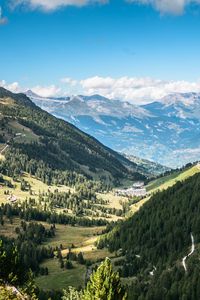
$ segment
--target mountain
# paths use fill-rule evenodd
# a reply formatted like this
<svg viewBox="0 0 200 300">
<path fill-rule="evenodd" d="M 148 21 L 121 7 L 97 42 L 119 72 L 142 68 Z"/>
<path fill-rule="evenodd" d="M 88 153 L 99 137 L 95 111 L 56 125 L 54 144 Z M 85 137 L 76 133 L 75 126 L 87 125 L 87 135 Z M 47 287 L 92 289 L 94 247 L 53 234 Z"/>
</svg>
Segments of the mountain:
<svg viewBox="0 0 200 300">
<path fill-rule="evenodd" d="M 87 96 L 76 96 L 61 98 L 43 98 L 35 95 L 30 97 L 34 102 L 45 110 L 56 116 L 68 121 L 84 131 L 95 137 L 103 143 L 114 150 L 153 161 L 169 167 L 181 167 L 189 162 L 199 160 L 200 142 L 200 94 L 194 93 L 186 93 L 184 94 L 176 93 L 163 98 L 159 102 L 155 102 L 142 106 L 138 106 L 117 100 L 108 99 L 99 95 Z"/>
<path fill-rule="evenodd" d="M 123 102 L 118 100 L 113 100 L 103 97 L 99 95 L 87 96 L 75 96 L 59 98 L 46 98 L 38 96 L 34 94 L 30 91 L 28 91 L 27 94 L 38 106 L 43 106 L 50 112 L 61 114 L 61 109 L 63 109 L 63 118 L 66 114 L 66 116 L 71 117 L 72 121 L 74 118 L 74 116 L 85 116 L 87 115 L 92 117 L 97 123 L 104 124 L 103 119 L 101 119 L 101 116 L 107 116 L 121 118 L 128 116 L 136 117 L 140 116 L 141 118 L 149 115 L 149 113 L 144 109 L 133 105 L 127 102 Z"/>
<path fill-rule="evenodd" d="M 117 183 L 119 181 L 125 179 L 132 179 L 145 178 L 136 172 L 136 165 L 124 157 L 103 145 L 94 138 L 86 134 L 67 122 L 56 118 L 38 107 L 24 94 L 14 94 L 0 87 L 0 129 L 1 153 L 5 154 L 7 159 L 5 163 L 5 168 L 9 169 L 13 164 L 14 159 L 16 164 L 15 169 L 16 172 L 25 171 L 34 174 L 41 171 L 43 164 L 47 170 L 43 176 L 50 176 L 48 172 L 67 171 L 81 173 L 92 179 L 100 179 L 107 182 Z"/>
<path fill-rule="evenodd" d="M 156 193 L 135 215 L 120 224 L 116 227 L 101 240 L 99 246 L 109 246 L 110 251 L 118 252 L 121 256 L 117 263 L 121 276 L 129 279 L 130 288 L 129 293 L 129 299 L 133 300 L 140 299 L 148 300 L 165 299 L 199 299 L 199 250 L 200 236 L 199 232 L 200 220 L 199 214 L 200 208 L 199 187 L 200 189 L 200 174 L 197 174 L 184 181 L 179 181 L 172 187 L 164 191 Z"/>
<path fill-rule="evenodd" d="M 176 94 L 171 94 L 165 97 L 159 102 L 155 102 L 151 104 L 143 106 L 152 112 L 154 112 L 155 115 L 160 114 L 161 109 L 165 116 L 178 117 L 184 119 L 190 118 L 193 119 L 199 119 L 200 117 L 200 93 L 174 93 Z"/>
<path fill-rule="evenodd" d="M 138 172 L 142 173 L 143 174 L 147 175 L 150 177 L 154 176 L 156 177 L 167 172 L 170 172 L 171 170 L 171 169 L 158 163 L 150 161 L 149 160 L 140 158 L 136 156 L 125 154 L 124 155 L 125 157 L 136 164 L 137 164 L 138 168 Z"/>
</svg>

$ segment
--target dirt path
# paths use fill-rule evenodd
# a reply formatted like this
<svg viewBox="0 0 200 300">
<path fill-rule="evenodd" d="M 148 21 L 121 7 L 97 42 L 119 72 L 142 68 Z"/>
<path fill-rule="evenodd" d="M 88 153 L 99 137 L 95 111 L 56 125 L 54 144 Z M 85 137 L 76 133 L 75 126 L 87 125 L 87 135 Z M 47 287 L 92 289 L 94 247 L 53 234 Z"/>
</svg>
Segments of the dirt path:
<svg viewBox="0 0 200 300">
<path fill-rule="evenodd" d="M 6 145 L 0 152 L 1 155 L 9 146 L 10 145 Z"/>
<path fill-rule="evenodd" d="M 190 253 L 182 259 L 182 263 L 185 270 L 185 272 L 187 272 L 186 259 L 193 254 L 193 253 L 195 249 L 194 240 L 194 238 L 191 232 L 191 238 L 192 244 Z"/>
</svg>

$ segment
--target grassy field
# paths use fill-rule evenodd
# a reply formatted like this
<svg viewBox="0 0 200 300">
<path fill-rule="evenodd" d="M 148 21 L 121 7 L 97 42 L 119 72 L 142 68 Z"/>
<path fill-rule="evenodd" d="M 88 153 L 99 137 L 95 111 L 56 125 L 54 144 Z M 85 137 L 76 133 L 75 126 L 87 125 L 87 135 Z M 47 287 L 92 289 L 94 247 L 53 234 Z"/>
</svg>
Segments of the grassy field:
<svg viewBox="0 0 200 300">
<path fill-rule="evenodd" d="M 16 237 L 15 228 L 21 225 L 20 224 L 21 220 L 18 218 L 13 218 L 12 221 L 12 225 L 8 219 L 4 218 L 4 226 L 0 225 L 0 235 L 5 236 L 9 238 L 14 238 Z"/>
<path fill-rule="evenodd" d="M 72 244 L 77 248 L 84 247 L 82 246 L 94 244 L 95 241 L 105 228 L 104 226 L 100 227 L 82 227 L 66 225 L 56 224 L 55 237 L 47 240 L 49 241 L 44 243 L 44 245 L 47 245 L 53 247 L 60 246 L 62 243 L 63 247 L 63 248 L 67 248 L 71 246 Z M 4 224 L 2 227 L 0 224 L 0 234 L 9 237 L 14 237 L 16 236 L 15 232 L 15 228 L 19 226 L 20 226 L 21 220 L 20 218 L 12 218 L 12 223 L 6 218 L 4 216 Z M 50 228 L 50 224 L 49 224 L 45 222 L 36 222 L 41 224 L 47 228 Z"/>
<path fill-rule="evenodd" d="M 49 186 L 36 178 L 28 174 L 24 174 L 22 178 L 31 185 L 31 190 L 32 188 L 33 195 L 36 200 L 38 199 L 39 191 L 42 192 L 46 192 L 49 190 L 53 192 L 53 191 L 57 189 L 60 191 L 65 192 L 69 191 L 74 192 L 74 189 L 66 186 Z M 9 196 L 4 194 L 5 190 L 16 196 L 18 200 L 24 201 L 26 198 L 30 197 L 30 195 L 29 191 L 21 191 L 20 184 L 20 182 L 13 181 L 11 177 L 4 176 L 4 179 L 11 181 L 11 183 L 16 187 L 14 188 L 15 189 L 2 186 L 1 185 L 0 192 L 0 204 L 2 203 L 6 203 L 8 202 L 7 198 Z"/>
<path fill-rule="evenodd" d="M 73 262 L 73 264 L 74 268 L 69 270 L 64 269 L 64 270 L 60 268 L 59 261 L 56 259 L 49 259 L 44 262 L 41 266 L 44 267 L 48 267 L 49 272 L 49 276 L 41 276 L 37 277 L 35 281 L 39 288 L 46 290 L 51 290 L 53 286 L 54 290 L 61 290 L 68 287 L 69 286 L 73 286 L 77 288 L 84 285 L 86 269 L 87 268 L 83 265 L 79 265 Z"/>
<path fill-rule="evenodd" d="M 106 227 L 78 227 L 67 225 L 61 225 L 57 224 L 56 226 L 55 237 L 47 240 L 43 245 L 45 246 L 58 247 L 62 244 L 64 250 L 61 252 L 64 258 L 68 252 L 68 247 L 71 247 L 73 243 L 74 247 L 72 251 L 77 253 L 82 252 L 86 260 L 89 260 L 95 263 L 98 261 L 103 259 L 108 256 L 112 257 L 111 256 L 107 249 L 100 250 L 96 248 L 95 243 L 102 231 Z M 76 287 L 82 286 L 84 283 L 86 268 L 85 266 L 73 262 L 74 268 L 69 270 L 61 270 L 58 259 L 54 259 L 49 259 L 45 261 L 40 265 L 43 267 L 48 267 L 49 272 L 49 276 L 40 276 L 36 278 L 36 283 L 40 287 L 44 289 L 51 289 L 53 283 L 54 289 L 62 289 L 70 285 Z M 4 217 L 4 226 L 0 226 L 0 235 L 6 236 L 10 238 L 16 238 L 15 228 L 20 226 L 21 219 L 17 218 L 13 218 L 12 224 Z M 39 222 L 49 229 L 50 225 L 44 222 Z"/>
<path fill-rule="evenodd" d="M 36 283 L 40 288 L 50 290 L 54 285 L 54 289 L 61 290 L 69 286 L 73 286 L 77 288 L 77 287 L 84 286 L 84 282 L 86 273 L 86 266 L 79 264 L 75 262 L 72 262 L 74 267 L 73 269 L 66 270 L 62 270 L 59 263 L 58 259 L 50 259 L 41 264 L 41 267 L 47 267 L 49 272 L 49 276 L 40 276 L 36 278 Z M 85 246 L 73 249 L 71 250 L 74 252 L 83 252 L 84 258 L 91 261 L 95 264 L 97 261 L 102 260 L 106 257 L 113 257 L 106 249 L 98 250 L 93 244 L 92 249 L 88 248 L 85 252 Z M 67 254 L 68 250 L 62 250 L 63 258 Z"/>
<path fill-rule="evenodd" d="M 45 246 L 50 246 L 54 248 L 57 246 L 60 247 L 61 243 L 63 248 L 62 254 L 64 258 L 68 252 L 69 247 L 73 246 L 74 247 L 72 251 L 77 253 L 82 252 L 85 258 L 94 261 L 101 259 L 109 255 L 108 250 L 98 250 L 95 245 L 95 243 L 101 234 L 105 227 L 82 227 L 56 224 L 55 236 L 42 244 Z M 0 224 L 0 235 L 6 236 L 10 238 L 16 238 L 15 228 L 20 227 L 21 219 L 17 218 L 12 218 L 12 225 L 8 219 L 4 218 L 4 224 L 2 227 Z M 47 228 L 51 228 L 49 224 L 45 222 L 37 222 L 43 225 Z"/>
<path fill-rule="evenodd" d="M 95 243 L 99 236 L 104 228 L 96 227 L 76 227 L 61 225 L 56 225 L 56 236 L 47 242 L 46 245 L 53 246 L 60 246 L 61 243 L 63 247 L 62 254 L 63 258 L 65 258 L 68 252 L 68 248 L 73 244 L 75 248 L 71 250 L 76 253 L 82 252 L 85 259 L 91 261 L 95 263 L 99 260 L 101 260 L 108 256 L 111 256 L 107 249 L 100 250 L 96 248 Z M 85 276 L 86 272 L 86 267 L 75 262 L 73 262 L 74 268 L 69 270 L 61 270 L 58 259 L 48 259 L 40 266 L 47 267 L 49 271 L 49 276 L 40 276 L 36 278 L 36 284 L 40 287 L 44 289 L 51 290 L 53 285 L 55 289 L 61 290 L 69 286 L 79 287 L 84 285 Z"/>
<path fill-rule="evenodd" d="M 111 208 L 122 209 L 122 203 L 126 202 L 128 201 L 127 197 L 119 196 L 117 196 L 113 193 L 115 192 L 109 192 L 104 194 L 102 194 L 104 193 L 100 194 L 98 192 L 97 197 L 103 199 L 104 201 L 108 201 L 108 207 Z"/>
<path fill-rule="evenodd" d="M 3 185 L 0 186 L 0 205 L 3 203 L 10 203 L 9 196 L 12 195 L 17 198 L 17 201 L 22 201 L 22 202 L 30 197 L 34 198 L 37 202 L 40 193 L 44 193 L 48 191 L 54 192 L 56 189 L 60 192 L 68 192 L 69 190 L 72 194 L 76 192 L 74 188 L 62 185 L 56 186 L 55 185 L 49 186 L 36 178 L 25 173 L 22 177 L 31 187 L 31 195 L 29 191 L 21 191 L 21 182 L 14 181 L 9 177 L 3 175 L 4 179 L 9 181 L 13 184 L 14 188 L 9 188 Z M 100 205 L 108 208 L 112 208 L 121 209 L 122 207 L 122 203 L 128 201 L 126 197 L 115 196 L 113 191 L 106 194 L 104 193 L 97 193 L 97 197 L 103 199 L 109 203 L 106 205 Z M 122 217 L 114 215 L 108 213 L 108 220 L 112 221 L 116 221 Z M 55 208 L 56 212 L 61 213 L 63 212 L 63 208 Z M 10 193 L 5 195 L 5 191 Z M 68 213 L 72 213 L 68 208 Z M 101 211 L 98 212 L 101 214 Z M 94 217 L 97 218 L 99 217 Z"/>
<path fill-rule="evenodd" d="M 88 239 L 89 240 L 96 238 L 97 238 L 97 235 L 100 235 L 102 231 L 105 227 L 81 227 L 66 225 L 62 225 L 56 224 L 56 236 L 48 242 L 48 246 L 49 245 L 53 247 L 58 246 L 62 244 L 65 249 L 69 247 L 73 244 L 76 248 L 81 247 L 88 243 Z"/>
<path fill-rule="evenodd" d="M 24 126 L 20 124 L 16 121 L 11 121 L 10 123 L 9 121 L 9 126 L 15 134 L 20 133 L 21 135 L 16 138 L 15 139 L 16 142 L 31 143 L 29 142 L 37 141 L 39 140 L 39 136 L 36 135 L 31 129 Z"/>
<path fill-rule="evenodd" d="M 75 246 L 76 247 L 72 249 L 73 252 L 78 254 L 78 253 L 82 252 L 84 256 L 85 259 L 90 260 L 94 263 L 98 260 L 101 259 L 103 259 L 108 256 L 112 256 L 111 253 L 109 253 L 107 249 L 97 249 L 95 245 L 96 241 L 98 240 L 98 236 L 93 237 L 89 238 L 88 239 L 81 243 L 80 247 L 76 244 L 74 244 Z M 62 252 L 63 258 L 64 256 L 65 258 L 69 251 L 68 252 L 68 248 L 65 248 Z"/>
</svg>

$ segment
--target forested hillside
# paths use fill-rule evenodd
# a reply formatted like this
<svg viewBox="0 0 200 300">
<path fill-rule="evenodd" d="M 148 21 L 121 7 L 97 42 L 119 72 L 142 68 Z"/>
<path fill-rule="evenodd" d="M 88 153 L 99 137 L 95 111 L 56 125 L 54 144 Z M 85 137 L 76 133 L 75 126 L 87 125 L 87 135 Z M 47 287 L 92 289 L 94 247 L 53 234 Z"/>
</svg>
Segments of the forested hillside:
<svg viewBox="0 0 200 300">
<path fill-rule="evenodd" d="M 0 87 L 0 292 L 6 297 L 16 288 L 30 295 L 35 294 L 41 300 L 53 299 L 51 300 L 60 300 L 64 290 L 70 286 L 83 287 L 89 273 L 88 268 L 100 262 L 109 254 L 107 250 L 97 250 L 95 242 L 100 234 L 106 230 L 106 225 L 124 217 L 130 209 L 131 201 L 125 197 L 117 197 L 112 190 L 113 186 L 125 183 L 129 184 L 134 180 L 146 178 L 136 172 L 136 165 L 117 153 L 105 147 L 99 142 L 68 123 L 52 116 L 35 105 L 24 94 L 14 94 Z M 33 278 L 37 285 L 36 289 L 32 283 Z M 81 253 L 86 249 L 87 253 Z M 4 264 L 5 270 L 1 268 Z"/>
<path fill-rule="evenodd" d="M 96 179 L 114 184 L 118 184 L 120 180 L 125 178 L 133 179 L 141 178 L 140 174 L 135 172 L 135 164 L 106 147 L 93 138 L 82 132 L 65 121 L 57 119 L 33 104 L 29 98 L 22 94 L 14 94 L 0 87 L 0 130 L 1 154 L 6 155 L 6 161 L 1 168 L 9 173 L 18 173 L 21 171 L 26 171 L 32 174 L 40 175 L 40 178 L 46 177 L 46 182 L 52 182 L 53 179 L 57 180 L 64 176 L 56 174 L 56 171 L 74 171 L 77 173 L 81 173 L 92 179 Z M 4 152 L 4 146 L 8 146 Z"/>
<path fill-rule="evenodd" d="M 130 277 L 133 279 L 130 289 L 130 299 L 147 299 L 151 300 L 158 299 L 197 299 L 200 294 L 199 268 L 200 216 L 200 174 L 197 174 L 183 182 L 179 182 L 174 186 L 166 190 L 156 194 L 135 215 L 124 222 L 110 233 L 99 243 L 99 247 L 109 246 L 110 251 L 116 251 L 120 249 L 120 253 L 125 254 L 125 257 L 118 262 L 119 269 L 122 277 Z M 192 250 L 192 236 L 194 239 L 194 253 Z M 183 259 L 185 256 L 186 270 L 183 264 Z M 186 256 L 192 251 L 191 256 Z"/>
</svg>

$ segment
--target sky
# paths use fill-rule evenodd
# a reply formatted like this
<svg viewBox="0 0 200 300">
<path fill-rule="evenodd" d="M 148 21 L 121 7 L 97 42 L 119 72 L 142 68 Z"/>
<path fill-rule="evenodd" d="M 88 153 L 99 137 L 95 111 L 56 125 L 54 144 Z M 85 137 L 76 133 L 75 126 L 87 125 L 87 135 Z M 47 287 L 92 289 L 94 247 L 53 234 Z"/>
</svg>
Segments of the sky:
<svg viewBox="0 0 200 300">
<path fill-rule="evenodd" d="M 15 92 L 19 92 L 31 89 L 36 93 L 44 97 L 61 96 L 73 94 L 101 94 L 107 97 L 125 100 L 134 103 L 145 103 L 161 98 L 170 93 L 179 92 L 200 92 L 200 0 L 78 0 L 0 0 L 0 85 Z"/>
</svg>

